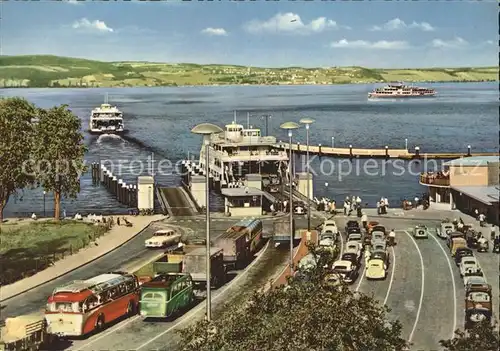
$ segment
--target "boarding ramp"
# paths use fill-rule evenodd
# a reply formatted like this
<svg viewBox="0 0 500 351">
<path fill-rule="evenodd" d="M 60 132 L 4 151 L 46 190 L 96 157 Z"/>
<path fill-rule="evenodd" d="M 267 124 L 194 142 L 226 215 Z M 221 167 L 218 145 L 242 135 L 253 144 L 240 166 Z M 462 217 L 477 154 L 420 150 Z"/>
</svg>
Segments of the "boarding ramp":
<svg viewBox="0 0 500 351">
<path fill-rule="evenodd" d="M 158 188 L 160 203 L 164 212 L 173 217 L 193 216 L 198 213 L 196 207 L 191 200 L 182 187 L 167 187 L 163 188 Z"/>
</svg>

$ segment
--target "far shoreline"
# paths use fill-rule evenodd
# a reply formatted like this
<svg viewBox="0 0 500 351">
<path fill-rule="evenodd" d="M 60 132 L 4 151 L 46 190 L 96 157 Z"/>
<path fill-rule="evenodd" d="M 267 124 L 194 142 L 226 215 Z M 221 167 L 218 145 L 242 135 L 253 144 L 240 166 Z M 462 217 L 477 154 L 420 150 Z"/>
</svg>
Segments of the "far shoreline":
<svg viewBox="0 0 500 351">
<path fill-rule="evenodd" d="M 114 89 L 147 88 L 175 88 L 198 87 L 231 87 L 254 86 L 268 87 L 273 86 L 280 86 L 278 87 L 288 86 L 292 87 L 299 86 L 329 86 L 352 85 L 373 85 L 378 84 L 380 85 L 394 83 L 389 81 L 384 82 L 355 82 L 316 84 L 307 83 L 303 84 L 289 84 L 285 83 L 281 84 L 247 84 L 249 83 L 241 84 L 195 84 L 197 85 L 190 84 L 174 85 L 170 84 L 166 85 L 143 85 L 121 86 L 111 86 L 107 85 L 99 86 L 22 86 L 6 86 L 0 87 L 0 89 L 98 89 L 107 88 Z M 451 83 L 459 84 L 476 83 L 500 83 L 500 80 L 469 80 L 465 81 L 447 80 L 442 81 L 419 81 L 403 82 L 408 85 L 416 84 Z"/>
</svg>

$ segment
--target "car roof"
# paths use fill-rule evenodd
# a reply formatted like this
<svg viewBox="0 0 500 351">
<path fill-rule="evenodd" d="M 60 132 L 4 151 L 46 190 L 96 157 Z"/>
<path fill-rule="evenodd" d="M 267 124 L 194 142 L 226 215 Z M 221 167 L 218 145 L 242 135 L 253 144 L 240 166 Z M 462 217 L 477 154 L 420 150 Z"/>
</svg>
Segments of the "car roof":
<svg viewBox="0 0 500 351">
<path fill-rule="evenodd" d="M 372 236 L 375 234 L 384 235 L 385 237 L 385 233 L 381 231 L 375 230 L 371 232 Z"/>
<path fill-rule="evenodd" d="M 336 226 L 336 222 L 333 220 L 326 220 L 324 223 L 325 226 L 332 226 L 330 225 Z"/>
<path fill-rule="evenodd" d="M 368 263 L 370 265 L 376 264 L 379 265 L 379 264 L 383 265 L 383 260 L 378 258 L 373 258 L 375 259 L 370 259 Z"/>
<path fill-rule="evenodd" d="M 462 262 L 466 262 L 464 261 L 469 260 L 476 262 L 474 263 L 478 263 L 477 259 L 475 258 L 477 257 L 471 256 L 465 256 L 462 258 Z"/>
<path fill-rule="evenodd" d="M 354 245 L 359 246 L 359 242 L 358 241 L 350 240 L 351 241 L 347 241 L 346 246 L 346 247 L 352 245 Z"/>
<path fill-rule="evenodd" d="M 356 232 L 354 233 L 350 233 L 348 237 L 354 236 L 358 237 L 356 236 L 362 236 L 361 233 Z"/>
<path fill-rule="evenodd" d="M 352 266 L 352 262 L 347 260 L 338 260 L 333 263 L 333 266 L 341 265 L 343 266 L 350 267 Z"/>
</svg>

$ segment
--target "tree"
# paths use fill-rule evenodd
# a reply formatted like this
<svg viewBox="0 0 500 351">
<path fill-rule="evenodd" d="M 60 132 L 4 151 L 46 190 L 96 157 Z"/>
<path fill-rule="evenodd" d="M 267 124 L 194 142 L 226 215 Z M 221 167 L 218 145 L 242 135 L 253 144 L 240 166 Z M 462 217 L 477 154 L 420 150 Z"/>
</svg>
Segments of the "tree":
<svg viewBox="0 0 500 351">
<path fill-rule="evenodd" d="M 322 268 L 323 264 L 318 261 L 317 269 L 308 268 L 307 272 L 301 272 L 311 279 L 290 279 L 288 286 L 275 288 L 263 293 L 255 292 L 249 301 L 242 306 L 234 306 L 221 316 L 211 322 L 201 321 L 181 331 L 185 351 L 239 351 L 272 349 L 276 351 L 301 350 L 343 350 L 347 351 L 364 350 L 405 350 L 409 345 L 401 336 L 402 327 L 399 321 L 389 321 L 387 315 L 388 309 L 377 302 L 371 297 L 353 292 L 346 285 L 330 285 L 325 280 L 327 271 Z"/>
<path fill-rule="evenodd" d="M 32 120 L 37 117 L 37 110 L 35 106 L 22 98 L 15 97 L 0 99 L 0 224 L 3 220 L 3 211 L 11 195 L 15 194 L 19 190 L 31 185 L 34 181 L 32 165 L 30 159 L 32 155 L 33 139 L 33 134 L 34 130 Z"/>
<path fill-rule="evenodd" d="M 466 332 L 461 330 L 456 330 L 455 335 L 453 339 L 443 340 L 440 341 L 441 346 L 445 347 L 445 351 L 496 351 L 500 349 L 499 332 L 488 322 L 481 322 L 483 323 L 478 323 L 471 329 Z"/>
<path fill-rule="evenodd" d="M 80 119 L 69 110 L 67 105 L 61 105 L 45 110 L 40 110 L 40 120 L 36 129 L 36 136 L 37 144 L 35 148 L 35 153 L 38 165 L 38 170 L 37 179 L 45 191 L 52 191 L 54 194 L 54 218 L 59 221 L 61 196 L 75 198 L 80 190 L 80 175 L 85 169 L 83 158 L 87 149 L 83 142 L 83 136 L 80 130 L 81 126 Z"/>
</svg>

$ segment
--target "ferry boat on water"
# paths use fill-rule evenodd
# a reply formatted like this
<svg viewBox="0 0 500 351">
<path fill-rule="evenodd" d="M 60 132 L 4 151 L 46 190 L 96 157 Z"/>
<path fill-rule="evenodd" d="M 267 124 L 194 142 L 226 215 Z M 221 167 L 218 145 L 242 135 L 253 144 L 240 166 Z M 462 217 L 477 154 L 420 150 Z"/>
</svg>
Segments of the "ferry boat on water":
<svg viewBox="0 0 500 351">
<path fill-rule="evenodd" d="M 123 114 L 117 107 L 109 104 L 107 95 L 105 96 L 105 102 L 98 107 L 92 110 L 89 123 L 89 132 L 92 134 L 123 134 L 127 131 L 124 129 Z"/>
<path fill-rule="evenodd" d="M 384 87 L 374 89 L 372 92 L 368 93 L 368 98 L 405 98 L 428 97 L 433 97 L 436 95 L 436 91 L 431 88 L 427 88 L 412 86 L 408 86 L 401 83 L 396 83 L 394 84 L 390 84 Z"/>
<path fill-rule="evenodd" d="M 233 122 L 225 126 L 225 130 L 221 133 L 208 136 L 208 145 L 204 143 L 201 149 L 199 163 L 203 170 L 205 166 L 205 148 L 208 147 L 210 160 L 209 168 L 212 175 L 221 180 L 222 187 L 240 183 L 244 180 L 247 174 L 258 174 L 262 175 L 263 190 L 273 193 L 279 188 L 281 176 L 286 176 L 289 158 L 286 152 L 274 149 L 277 142 L 275 136 L 262 136 L 260 128 L 254 128 L 248 125 L 247 128 L 233 120 Z"/>
</svg>

